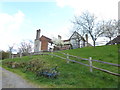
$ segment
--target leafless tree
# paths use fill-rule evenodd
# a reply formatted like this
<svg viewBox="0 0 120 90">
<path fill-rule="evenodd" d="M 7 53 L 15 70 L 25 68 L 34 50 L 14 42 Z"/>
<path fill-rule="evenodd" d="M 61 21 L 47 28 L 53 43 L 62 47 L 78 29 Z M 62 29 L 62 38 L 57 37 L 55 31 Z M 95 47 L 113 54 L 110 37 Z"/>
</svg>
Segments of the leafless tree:
<svg viewBox="0 0 120 90">
<path fill-rule="evenodd" d="M 0 50 L 0 60 L 2 60 L 2 50 Z"/>
<path fill-rule="evenodd" d="M 103 21 L 102 23 L 98 22 L 95 21 L 97 21 L 97 17 L 95 17 L 95 15 L 90 13 L 87 11 L 88 12 L 83 12 L 82 15 L 77 17 L 75 15 L 75 18 L 73 22 L 77 29 L 77 30 L 81 31 L 79 32 L 83 34 L 81 35 L 88 34 L 89 34 L 93 41 L 93 44 L 95 48 L 95 43 L 98 37 L 103 34 L 103 30 L 99 28 L 102 28 L 100 24 L 103 24 Z"/>
<path fill-rule="evenodd" d="M 9 54 L 9 58 L 12 58 L 12 53 L 14 49 L 12 48 L 14 48 L 14 44 L 10 46 L 8 46 L 9 49 L 8 50 Z"/>
<path fill-rule="evenodd" d="M 114 20 L 110 20 L 106 22 L 104 26 L 104 36 L 110 39 L 110 42 L 112 38 L 118 35 L 118 21 Z M 112 42 L 111 41 L 111 43 L 112 43 Z"/>
<path fill-rule="evenodd" d="M 118 27 L 118 33 L 120 36 L 120 20 L 118 20 L 118 25 L 117 23 Z"/>
<path fill-rule="evenodd" d="M 22 41 L 20 44 L 19 49 L 18 47 L 19 51 L 20 55 L 22 53 L 23 56 L 29 55 L 30 52 L 31 54 L 32 48 L 32 43 L 29 39 L 29 41 Z"/>
</svg>

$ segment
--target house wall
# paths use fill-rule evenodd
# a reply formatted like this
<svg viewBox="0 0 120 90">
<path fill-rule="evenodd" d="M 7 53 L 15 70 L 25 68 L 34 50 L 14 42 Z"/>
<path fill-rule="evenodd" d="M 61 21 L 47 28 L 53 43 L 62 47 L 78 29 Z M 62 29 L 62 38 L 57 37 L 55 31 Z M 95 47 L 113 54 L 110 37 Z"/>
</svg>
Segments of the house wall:
<svg viewBox="0 0 120 90">
<path fill-rule="evenodd" d="M 86 45 L 85 41 L 81 38 L 81 36 L 76 33 L 73 33 L 75 34 L 71 37 L 70 42 L 72 46 L 73 49 L 85 47 Z"/>
<path fill-rule="evenodd" d="M 79 48 L 81 44 L 82 43 L 77 41 L 79 40 L 75 39 L 71 39 L 70 42 L 72 46 L 73 49 Z"/>
<path fill-rule="evenodd" d="M 40 29 L 36 31 L 36 39 L 34 41 L 34 52 L 39 52 L 41 48 L 40 44 L 41 46 L 40 41 L 39 39 L 41 30 Z"/>
<path fill-rule="evenodd" d="M 35 40 L 34 43 L 34 52 L 39 52 L 41 48 L 39 47 L 41 47 L 40 40 Z"/>
<path fill-rule="evenodd" d="M 55 45 L 48 42 L 48 51 L 53 51 Z"/>
<path fill-rule="evenodd" d="M 44 51 L 48 51 L 48 42 L 46 38 L 42 37 L 41 40 L 41 50 Z"/>
<path fill-rule="evenodd" d="M 62 43 L 65 45 L 66 44 L 70 44 L 70 41 L 67 41 Z"/>
<path fill-rule="evenodd" d="M 85 42 L 82 40 L 80 42 L 80 48 L 87 46 Z"/>
</svg>

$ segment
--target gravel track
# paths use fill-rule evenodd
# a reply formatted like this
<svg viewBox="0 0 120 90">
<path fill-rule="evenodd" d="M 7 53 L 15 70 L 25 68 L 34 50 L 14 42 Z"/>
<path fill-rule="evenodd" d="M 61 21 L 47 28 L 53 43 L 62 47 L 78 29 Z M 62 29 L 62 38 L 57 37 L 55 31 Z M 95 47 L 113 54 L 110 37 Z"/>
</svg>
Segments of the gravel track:
<svg viewBox="0 0 120 90">
<path fill-rule="evenodd" d="M 25 80 L 19 76 L 15 74 L 14 73 L 0 67 L 0 71 L 1 73 L 2 71 L 2 76 L 0 72 L 0 75 L 2 77 L 2 81 L 0 78 L 0 83 L 2 83 L 2 88 L 38 88 L 36 87 L 32 84 L 29 83 Z"/>
</svg>

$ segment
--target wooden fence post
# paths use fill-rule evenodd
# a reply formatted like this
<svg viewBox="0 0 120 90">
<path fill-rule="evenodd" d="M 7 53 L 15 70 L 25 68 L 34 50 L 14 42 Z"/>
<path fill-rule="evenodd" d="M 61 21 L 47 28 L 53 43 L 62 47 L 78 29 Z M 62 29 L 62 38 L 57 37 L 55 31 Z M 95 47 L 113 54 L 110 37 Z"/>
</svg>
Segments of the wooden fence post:
<svg viewBox="0 0 120 90">
<path fill-rule="evenodd" d="M 92 57 L 89 57 L 89 59 L 90 71 L 90 72 L 94 71 L 92 69 Z"/>
<path fill-rule="evenodd" d="M 69 58 L 69 54 L 67 52 L 67 58 L 68 60 Z M 67 64 L 68 63 L 70 62 L 67 60 Z"/>
<path fill-rule="evenodd" d="M 51 57 L 53 57 L 53 51 L 50 52 L 52 53 Z"/>
<path fill-rule="evenodd" d="M 33 52 L 29 53 L 29 57 L 31 60 L 32 56 L 32 53 Z"/>
<path fill-rule="evenodd" d="M 12 53 L 12 58 L 13 60 L 14 56 Z"/>
<path fill-rule="evenodd" d="M 20 51 L 20 59 L 22 57 L 22 53 Z"/>
</svg>

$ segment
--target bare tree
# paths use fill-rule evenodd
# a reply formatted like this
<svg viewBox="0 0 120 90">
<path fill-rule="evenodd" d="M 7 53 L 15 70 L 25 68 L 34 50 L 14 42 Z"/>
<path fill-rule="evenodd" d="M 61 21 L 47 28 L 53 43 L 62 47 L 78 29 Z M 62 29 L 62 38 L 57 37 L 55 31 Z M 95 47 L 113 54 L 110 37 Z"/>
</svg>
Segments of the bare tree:
<svg viewBox="0 0 120 90">
<path fill-rule="evenodd" d="M 28 54 L 32 52 L 32 43 L 29 39 L 29 41 L 23 41 L 20 43 L 20 47 L 18 48 L 19 50 L 20 55 L 22 53 L 23 56 L 30 55 Z"/>
<path fill-rule="evenodd" d="M 88 34 L 89 34 L 93 41 L 93 44 L 95 48 L 95 43 L 98 37 L 103 34 L 103 30 L 99 28 L 102 28 L 100 24 L 103 24 L 103 21 L 102 23 L 98 22 L 100 23 L 96 22 L 96 18 L 97 19 L 94 14 L 90 14 L 89 12 L 83 12 L 81 16 L 75 17 L 75 20 L 73 22 L 77 29 L 77 30 L 81 31 L 79 32 L 83 34 L 81 35 Z"/>
<path fill-rule="evenodd" d="M 2 50 L 0 50 L 0 60 L 2 60 Z"/>
<path fill-rule="evenodd" d="M 115 20 L 110 20 L 106 22 L 104 26 L 104 36 L 110 39 L 110 42 L 112 38 L 116 36 L 117 36 L 118 32 L 118 22 Z M 112 42 L 111 43 L 112 45 Z"/>
<path fill-rule="evenodd" d="M 14 51 L 13 47 L 14 49 L 14 44 L 10 46 L 8 46 L 9 50 L 8 48 L 9 56 L 9 58 L 12 58 L 12 52 Z"/>
<path fill-rule="evenodd" d="M 120 36 L 120 20 L 119 19 L 117 24 L 118 26 L 118 33 Z"/>
</svg>

